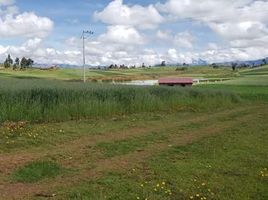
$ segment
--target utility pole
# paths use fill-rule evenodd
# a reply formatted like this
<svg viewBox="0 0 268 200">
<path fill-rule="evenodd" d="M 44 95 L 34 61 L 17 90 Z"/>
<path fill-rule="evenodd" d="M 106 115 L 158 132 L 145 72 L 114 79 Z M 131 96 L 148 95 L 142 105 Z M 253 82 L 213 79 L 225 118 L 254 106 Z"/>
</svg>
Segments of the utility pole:
<svg viewBox="0 0 268 200">
<path fill-rule="evenodd" d="M 94 33 L 94 32 L 86 30 L 87 31 L 83 30 L 82 36 L 83 44 L 83 80 L 85 84 L 86 82 L 86 65 L 85 50 L 85 41 L 86 37 L 85 36 L 86 34 L 93 35 Z"/>
</svg>

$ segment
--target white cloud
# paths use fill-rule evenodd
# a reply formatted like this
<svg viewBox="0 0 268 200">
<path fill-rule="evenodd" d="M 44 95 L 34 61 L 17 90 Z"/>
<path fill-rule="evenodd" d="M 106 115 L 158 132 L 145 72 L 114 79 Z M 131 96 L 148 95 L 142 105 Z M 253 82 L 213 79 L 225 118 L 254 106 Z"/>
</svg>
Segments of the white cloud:
<svg viewBox="0 0 268 200">
<path fill-rule="evenodd" d="M 268 55 L 265 47 L 268 43 L 268 0 L 216 0 L 218 1 L 212 0 L 168 0 L 164 3 L 158 3 L 157 6 L 158 10 L 176 18 L 177 21 L 183 20 L 200 22 L 211 29 L 215 33 L 219 35 L 229 46 L 222 50 L 218 47 L 214 45 L 209 45 L 211 49 L 210 51 L 203 51 L 198 54 L 206 60 L 222 60 L 220 61 L 229 60 L 241 60 L 265 57 Z M 197 55 L 195 52 L 193 55 Z"/>
<path fill-rule="evenodd" d="M 187 32 L 180 32 L 182 33 L 177 33 L 174 38 L 174 42 L 177 47 L 182 48 L 193 48 L 193 43 L 195 39 L 193 35 L 191 33 Z"/>
<path fill-rule="evenodd" d="M 200 21 L 208 26 L 216 33 L 226 40 L 232 45 L 234 40 L 250 40 L 259 38 L 264 37 L 268 34 L 268 0 L 264 1 L 258 0 L 255 1 L 251 0 L 238 0 L 234 1 L 230 0 L 202 0 L 204 1 L 196 0 L 168 0 L 166 3 L 157 5 L 158 9 L 162 11 L 170 14 L 175 16 L 178 20 L 182 20 L 191 19 L 195 21 Z"/>
<path fill-rule="evenodd" d="M 171 31 L 166 31 L 158 30 L 156 34 L 157 39 L 161 40 L 159 41 L 164 43 L 177 48 L 184 48 L 189 49 L 193 48 L 194 43 L 196 39 L 191 33 L 187 31 L 181 32 L 175 33 L 177 34 L 172 34 Z"/>
<path fill-rule="evenodd" d="M 157 38 L 164 41 L 170 41 L 172 39 L 172 35 L 170 31 L 166 31 L 158 30 L 156 34 Z"/>
<path fill-rule="evenodd" d="M 6 6 L 4 5 L 10 5 L 14 3 L 14 0 L 0 0 L 0 6 L 2 5 Z"/>
<path fill-rule="evenodd" d="M 33 13 L 28 13 L 26 12 L 15 16 L 11 15 L 8 15 L 2 18 L 0 18 L 0 36 L 5 38 L 12 37 L 45 37 L 50 33 L 53 28 L 53 23 L 50 19 L 43 17 L 39 17 L 37 16 Z"/>
<path fill-rule="evenodd" d="M 53 28 L 53 23 L 49 18 L 45 17 L 40 17 L 35 14 L 36 13 L 31 12 L 27 12 L 19 13 L 19 8 L 15 5 L 13 0 L 0 0 L 0 37 L 4 38 L 17 37 L 28 37 L 26 38 L 37 37 L 42 38 L 47 36 L 51 31 Z"/>
<path fill-rule="evenodd" d="M 164 19 L 159 13 L 153 5 L 150 5 L 146 7 L 143 7 L 139 5 L 129 6 L 123 4 L 123 0 L 113 0 L 103 11 L 99 12 L 95 12 L 94 16 L 96 19 L 101 21 L 107 24 L 114 25 L 124 25 L 137 27 L 143 29 L 154 28 L 164 21 Z"/>
<path fill-rule="evenodd" d="M 107 32 L 103 34 L 99 37 L 100 40 L 104 42 L 114 43 L 133 44 L 144 44 L 145 40 L 136 29 L 130 26 L 120 25 L 117 25 L 113 26 L 109 26 Z"/>
</svg>

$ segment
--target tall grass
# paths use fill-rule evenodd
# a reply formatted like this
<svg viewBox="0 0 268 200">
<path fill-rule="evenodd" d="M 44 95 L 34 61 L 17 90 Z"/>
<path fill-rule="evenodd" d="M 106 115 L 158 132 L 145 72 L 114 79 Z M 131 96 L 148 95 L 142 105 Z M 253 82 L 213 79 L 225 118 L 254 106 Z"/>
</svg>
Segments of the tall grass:
<svg viewBox="0 0 268 200">
<path fill-rule="evenodd" d="M 239 97 L 231 93 L 185 88 L 149 87 L 119 86 L 104 84 L 85 84 L 70 82 L 39 80 L 36 79 L 30 80 L 3 78 L 0 81 L 0 122 L 25 120 L 30 121 L 61 121 L 65 120 L 86 118 L 93 117 L 105 117 L 109 116 L 142 112 L 150 112 L 164 110 L 168 110 L 189 109 L 193 110 L 214 109 L 220 106 L 223 107 L 230 106 L 239 101 Z"/>
</svg>

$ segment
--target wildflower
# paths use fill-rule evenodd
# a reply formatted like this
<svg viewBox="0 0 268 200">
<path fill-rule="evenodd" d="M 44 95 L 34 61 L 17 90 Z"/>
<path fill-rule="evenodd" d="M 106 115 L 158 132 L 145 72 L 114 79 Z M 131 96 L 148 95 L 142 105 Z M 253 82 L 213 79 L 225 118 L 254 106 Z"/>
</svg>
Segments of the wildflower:
<svg viewBox="0 0 268 200">
<path fill-rule="evenodd" d="M 196 197 L 199 197 L 201 195 L 197 194 L 196 193 Z"/>
<path fill-rule="evenodd" d="M 157 192 L 157 188 L 153 188 L 155 189 L 153 190 Z"/>
<path fill-rule="evenodd" d="M 167 183 L 163 182 L 162 181 L 162 185 L 165 185 Z"/>
<path fill-rule="evenodd" d="M 138 200 L 141 198 L 139 197 L 137 197 Z"/>
<path fill-rule="evenodd" d="M 202 186 L 205 186 L 207 184 L 203 183 L 202 182 Z"/>
<path fill-rule="evenodd" d="M 155 185 L 158 187 L 160 187 L 160 184 Z"/>
<path fill-rule="evenodd" d="M 141 183 L 141 187 L 144 187 L 143 183 L 142 185 Z"/>
<path fill-rule="evenodd" d="M 194 197 L 192 196 L 190 196 L 190 199 L 194 199 Z"/>
</svg>

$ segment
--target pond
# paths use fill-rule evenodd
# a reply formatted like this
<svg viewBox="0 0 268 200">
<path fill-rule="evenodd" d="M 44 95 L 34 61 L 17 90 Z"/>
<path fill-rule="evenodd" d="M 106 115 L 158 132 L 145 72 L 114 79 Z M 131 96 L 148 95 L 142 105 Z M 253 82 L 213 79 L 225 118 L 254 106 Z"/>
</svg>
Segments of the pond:
<svg viewBox="0 0 268 200">
<path fill-rule="evenodd" d="M 125 85 L 130 85 L 145 86 L 149 86 L 158 85 L 158 80 L 131 80 L 133 81 L 119 82 L 112 82 L 112 84 Z"/>
</svg>

